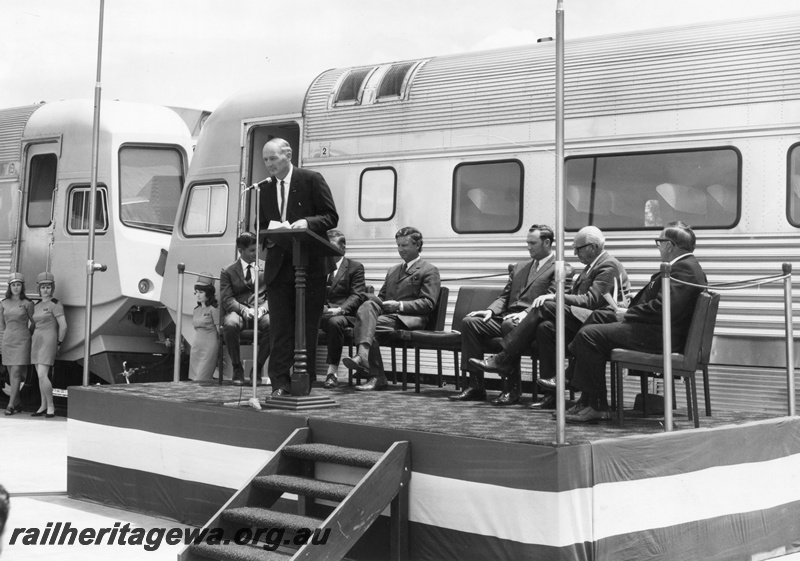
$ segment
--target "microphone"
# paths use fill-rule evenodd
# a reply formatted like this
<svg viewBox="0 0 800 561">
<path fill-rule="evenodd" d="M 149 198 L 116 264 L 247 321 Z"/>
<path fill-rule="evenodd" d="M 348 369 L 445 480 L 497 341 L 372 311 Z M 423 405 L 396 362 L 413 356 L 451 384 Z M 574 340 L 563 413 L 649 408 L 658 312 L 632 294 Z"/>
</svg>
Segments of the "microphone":
<svg viewBox="0 0 800 561">
<path fill-rule="evenodd" d="M 266 178 L 260 182 L 256 183 L 253 184 L 248 187 L 244 188 L 244 191 L 247 191 L 255 189 L 260 189 L 263 184 L 268 184 L 272 182 L 272 177 L 268 177 Z"/>
</svg>

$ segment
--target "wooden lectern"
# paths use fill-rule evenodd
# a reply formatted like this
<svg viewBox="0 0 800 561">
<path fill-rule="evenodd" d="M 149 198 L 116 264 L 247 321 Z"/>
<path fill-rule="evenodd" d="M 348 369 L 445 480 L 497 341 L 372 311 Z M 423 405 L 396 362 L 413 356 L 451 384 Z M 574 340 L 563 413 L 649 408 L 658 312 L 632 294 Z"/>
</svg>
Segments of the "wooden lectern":
<svg viewBox="0 0 800 561">
<path fill-rule="evenodd" d="M 307 269 L 309 255 L 338 256 L 344 255 L 340 249 L 308 228 L 299 229 L 279 228 L 281 229 L 262 230 L 259 235 L 266 235 L 270 241 L 291 252 L 293 264 L 295 268 L 295 292 L 296 296 L 295 313 L 295 339 L 294 364 L 291 379 L 291 395 L 273 398 L 264 403 L 265 408 L 299 410 L 332 407 L 339 406 L 329 396 L 315 397 L 309 394 L 308 357 L 305 330 L 305 300 Z"/>
</svg>

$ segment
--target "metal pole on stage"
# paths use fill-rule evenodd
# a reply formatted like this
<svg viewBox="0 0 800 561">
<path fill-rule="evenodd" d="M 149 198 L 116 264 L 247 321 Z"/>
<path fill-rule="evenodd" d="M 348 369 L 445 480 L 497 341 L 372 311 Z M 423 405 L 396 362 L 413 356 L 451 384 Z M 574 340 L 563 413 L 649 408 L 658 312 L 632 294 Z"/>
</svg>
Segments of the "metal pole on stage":
<svg viewBox="0 0 800 561">
<path fill-rule="evenodd" d="M 97 187 L 100 114 L 101 90 L 101 77 L 103 32 L 104 0 L 100 0 L 98 47 L 96 71 L 96 81 L 94 95 L 94 109 L 91 162 L 91 180 L 89 204 L 89 226 L 86 271 L 87 278 L 86 291 L 84 350 L 83 374 L 82 385 L 88 387 L 89 380 L 92 331 L 91 327 L 93 288 L 93 278 L 95 271 L 106 271 L 106 266 L 94 262 L 95 245 L 95 203 Z"/>
<path fill-rule="evenodd" d="M 185 269 L 185 263 L 178 263 L 177 267 L 178 271 L 178 287 L 176 311 L 176 327 L 175 340 L 173 345 L 174 353 L 173 376 L 173 382 L 180 382 L 180 368 L 181 358 L 182 336 L 183 303 L 184 293 Z"/>
<path fill-rule="evenodd" d="M 662 290 L 662 319 L 663 341 L 663 374 L 664 396 L 664 428 L 665 432 L 671 432 L 673 429 L 673 382 L 672 365 L 671 308 L 670 277 L 671 267 L 670 263 L 661 263 Z"/>
<path fill-rule="evenodd" d="M 792 265 L 789 263 L 783 263 L 783 274 L 787 276 L 784 280 L 785 316 L 786 346 L 787 376 L 788 412 L 788 416 L 794 416 L 796 412 L 795 395 L 794 364 L 793 341 L 794 343 L 793 330 L 792 289 L 791 282 Z"/>
<path fill-rule="evenodd" d="M 564 9 L 563 0 L 557 0 L 556 17 L 556 96 L 555 134 L 556 170 L 556 258 L 555 269 L 556 291 L 556 407 L 557 427 L 556 442 L 559 446 L 565 444 L 565 407 L 563 397 L 565 393 L 565 372 L 564 368 L 565 354 L 564 305 L 564 242 L 563 238 L 565 210 L 564 199 Z"/>
<path fill-rule="evenodd" d="M 260 233 L 260 185 L 256 183 L 255 187 L 256 211 L 255 209 L 256 242 L 256 250 L 254 284 L 253 317 L 253 357 L 251 370 L 252 396 L 247 402 L 254 408 L 260 411 L 261 407 L 257 395 L 258 363 L 257 359 L 258 355 L 258 340 L 259 318 L 258 314 L 259 308 L 259 284 L 260 262 L 259 231 Z"/>
</svg>

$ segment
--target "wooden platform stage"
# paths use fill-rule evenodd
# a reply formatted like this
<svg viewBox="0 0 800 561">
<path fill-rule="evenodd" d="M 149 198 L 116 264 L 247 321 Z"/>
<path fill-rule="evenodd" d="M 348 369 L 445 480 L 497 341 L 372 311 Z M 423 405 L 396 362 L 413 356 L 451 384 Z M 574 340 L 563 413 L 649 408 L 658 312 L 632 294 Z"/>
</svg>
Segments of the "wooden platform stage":
<svg viewBox="0 0 800 561">
<path fill-rule="evenodd" d="M 587 426 L 567 426 L 567 446 L 554 445 L 556 425 L 550 412 L 533 411 L 524 405 L 501 408 L 485 403 L 453 403 L 445 398 L 451 391 L 425 386 L 419 395 L 392 385 L 388 391 L 360 393 L 345 385 L 334 390 L 314 389 L 314 394 L 329 393 L 340 407 L 298 412 L 253 409 L 246 405 L 253 389 L 208 383 L 180 382 L 69 388 L 68 495 L 177 520 L 184 524 L 201 525 L 238 489 L 296 427 L 310 427 L 315 441 L 379 450 L 400 439 L 411 442 L 412 472 L 410 487 L 410 554 L 412 560 L 442 559 L 665 560 L 764 559 L 796 550 L 800 545 L 800 417 L 768 418 L 714 410 L 714 417 L 701 417 L 701 429 L 694 429 L 683 408 L 675 413 L 676 431 L 664 434 L 660 420 L 627 414 L 624 429 L 613 421 Z M 380 520 L 347 558 L 382 559 L 386 554 Z M 258 388 L 262 400 L 269 390 Z"/>
</svg>

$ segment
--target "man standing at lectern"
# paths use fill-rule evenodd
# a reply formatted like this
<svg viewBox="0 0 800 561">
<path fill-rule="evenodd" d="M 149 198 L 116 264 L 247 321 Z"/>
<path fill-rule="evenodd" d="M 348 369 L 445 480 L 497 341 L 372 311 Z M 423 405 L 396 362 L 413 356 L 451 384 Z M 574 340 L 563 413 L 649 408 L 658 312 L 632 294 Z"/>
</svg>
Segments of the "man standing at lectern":
<svg viewBox="0 0 800 561">
<path fill-rule="evenodd" d="M 338 216 L 330 189 L 321 174 L 291 165 L 292 149 L 287 140 L 275 138 L 265 143 L 262 154 L 269 177 L 258 184 L 261 189 L 260 214 L 262 233 L 270 222 L 288 222 L 291 229 L 307 228 L 327 240 L 326 231 L 338 225 Z M 269 373 L 272 385 L 272 397 L 289 395 L 291 390 L 290 370 L 294 363 L 295 333 L 295 271 L 292 259 L 292 252 L 270 241 L 267 234 L 265 244 L 267 249 L 265 271 L 271 326 Z M 319 322 L 323 310 L 329 261 L 324 256 L 312 253 L 308 257 L 305 310 L 305 330 L 309 384 L 315 380 L 316 346 Z"/>
</svg>

